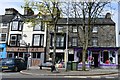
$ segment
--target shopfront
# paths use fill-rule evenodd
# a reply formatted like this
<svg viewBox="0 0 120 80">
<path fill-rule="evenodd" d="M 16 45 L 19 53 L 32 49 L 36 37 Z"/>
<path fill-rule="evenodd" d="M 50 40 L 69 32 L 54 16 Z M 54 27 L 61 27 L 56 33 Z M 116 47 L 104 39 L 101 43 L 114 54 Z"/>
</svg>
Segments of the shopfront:
<svg viewBox="0 0 120 80">
<path fill-rule="evenodd" d="M 1 45 L 0 43 L 0 58 L 6 58 L 6 53 L 7 55 L 6 48 L 6 44 L 2 43 Z"/>
<path fill-rule="evenodd" d="M 118 49 L 120 48 L 114 47 L 106 47 L 108 48 L 104 47 L 98 47 L 94 48 L 96 47 L 90 47 L 92 48 L 88 48 L 88 50 L 86 54 L 86 67 L 89 68 L 93 67 L 96 68 L 117 68 L 118 64 Z M 82 66 L 82 48 L 76 48 L 75 50 L 75 54 L 74 57 L 75 55 L 74 61 L 78 61 L 79 63 L 78 68 L 81 68 Z"/>
<path fill-rule="evenodd" d="M 7 56 L 8 57 L 12 57 L 13 58 L 17 57 L 25 59 L 25 57 L 28 57 L 29 55 L 30 62 L 30 66 L 34 66 L 39 65 L 41 61 L 40 62 L 41 58 L 41 54 L 43 53 L 44 55 L 44 48 L 30 48 L 28 49 L 23 47 L 19 48 L 21 47 L 7 47 L 7 53 L 8 51 Z"/>
</svg>

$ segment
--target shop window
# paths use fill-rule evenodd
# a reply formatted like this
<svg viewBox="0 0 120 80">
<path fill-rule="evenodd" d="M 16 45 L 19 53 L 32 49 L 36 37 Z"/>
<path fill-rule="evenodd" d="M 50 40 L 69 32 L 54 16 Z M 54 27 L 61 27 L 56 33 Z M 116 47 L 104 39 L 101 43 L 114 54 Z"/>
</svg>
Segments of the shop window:
<svg viewBox="0 0 120 80">
<path fill-rule="evenodd" d="M 3 49 L 5 48 L 0 48 L 0 52 L 3 52 Z"/>
<path fill-rule="evenodd" d="M 40 58 L 41 57 L 41 53 L 32 53 L 32 58 Z"/>
<path fill-rule="evenodd" d="M 14 53 L 14 56 L 15 58 L 18 57 L 18 53 Z"/>
<path fill-rule="evenodd" d="M 107 60 L 109 60 L 109 56 L 108 51 L 104 51 L 103 54 L 103 63 L 106 63 Z"/>
<path fill-rule="evenodd" d="M 110 58 L 110 63 L 113 64 L 115 64 L 115 52 L 114 51 L 110 51 L 110 56 L 109 60 Z"/>
<path fill-rule="evenodd" d="M 23 53 L 19 53 L 19 57 L 22 57 L 23 59 Z"/>
<path fill-rule="evenodd" d="M 77 53 L 77 57 L 80 59 L 77 61 L 82 62 L 82 53 L 83 52 L 79 51 Z M 86 53 L 86 56 L 85 61 L 89 60 L 88 59 L 88 53 Z"/>
<path fill-rule="evenodd" d="M 74 61 L 74 54 L 69 54 L 68 57 L 68 61 Z"/>
</svg>

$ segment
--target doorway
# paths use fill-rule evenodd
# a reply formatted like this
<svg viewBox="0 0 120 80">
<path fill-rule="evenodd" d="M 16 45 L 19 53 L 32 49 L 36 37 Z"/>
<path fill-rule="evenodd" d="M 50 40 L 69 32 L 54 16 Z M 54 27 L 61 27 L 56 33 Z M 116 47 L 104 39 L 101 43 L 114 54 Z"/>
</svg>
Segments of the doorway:
<svg viewBox="0 0 120 80">
<path fill-rule="evenodd" d="M 92 56 L 94 59 L 93 63 L 94 61 L 94 67 L 97 68 L 98 66 L 98 62 L 99 64 L 98 59 L 98 54 L 99 56 L 98 52 L 94 52 L 92 55 Z"/>
<path fill-rule="evenodd" d="M 64 53 L 56 53 L 56 63 L 60 63 L 58 62 L 64 61 Z"/>
</svg>

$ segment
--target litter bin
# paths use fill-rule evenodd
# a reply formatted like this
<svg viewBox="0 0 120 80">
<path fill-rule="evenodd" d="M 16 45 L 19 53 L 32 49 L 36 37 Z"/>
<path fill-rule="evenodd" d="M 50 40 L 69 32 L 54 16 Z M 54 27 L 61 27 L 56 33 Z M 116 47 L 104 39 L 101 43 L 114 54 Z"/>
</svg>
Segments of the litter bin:
<svg viewBox="0 0 120 80">
<path fill-rule="evenodd" d="M 67 63 L 67 70 L 72 70 L 72 62 L 70 61 L 68 62 Z"/>
<path fill-rule="evenodd" d="M 78 62 L 74 61 L 72 63 L 72 70 L 77 71 L 78 69 Z"/>
</svg>

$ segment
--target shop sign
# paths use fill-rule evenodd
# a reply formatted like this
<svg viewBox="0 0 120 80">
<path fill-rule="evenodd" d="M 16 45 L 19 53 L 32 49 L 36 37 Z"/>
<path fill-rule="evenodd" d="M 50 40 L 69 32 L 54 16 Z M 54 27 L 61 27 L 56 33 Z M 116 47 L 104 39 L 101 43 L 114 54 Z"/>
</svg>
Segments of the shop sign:
<svg viewBox="0 0 120 80">
<path fill-rule="evenodd" d="M 27 51 L 32 52 L 44 52 L 44 48 L 17 48 L 11 47 L 7 47 L 7 52 L 29 52 Z"/>
</svg>

